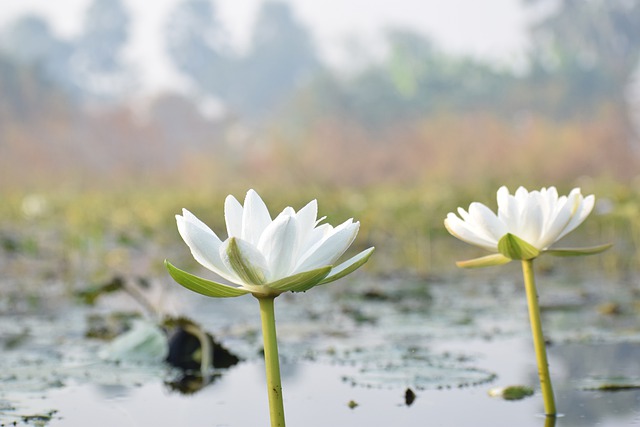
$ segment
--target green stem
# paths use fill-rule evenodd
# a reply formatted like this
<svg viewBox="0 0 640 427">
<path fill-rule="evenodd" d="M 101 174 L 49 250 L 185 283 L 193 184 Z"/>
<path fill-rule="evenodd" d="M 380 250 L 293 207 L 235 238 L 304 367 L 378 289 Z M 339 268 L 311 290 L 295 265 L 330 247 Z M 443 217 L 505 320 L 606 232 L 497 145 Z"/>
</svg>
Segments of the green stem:
<svg viewBox="0 0 640 427">
<path fill-rule="evenodd" d="M 538 370 L 546 415 L 551 416 L 556 416 L 556 411 L 555 400 L 550 377 L 544 338 L 542 330 L 538 300 L 533 269 L 533 260 L 523 260 L 522 265 L 528 305 L 530 322 L 531 326 Z"/>
<path fill-rule="evenodd" d="M 284 409 L 279 362 L 274 309 L 274 296 L 267 297 L 257 297 L 260 305 L 264 347 L 264 353 L 269 404 L 270 409 L 271 427 L 285 427 Z"/>
</svg>

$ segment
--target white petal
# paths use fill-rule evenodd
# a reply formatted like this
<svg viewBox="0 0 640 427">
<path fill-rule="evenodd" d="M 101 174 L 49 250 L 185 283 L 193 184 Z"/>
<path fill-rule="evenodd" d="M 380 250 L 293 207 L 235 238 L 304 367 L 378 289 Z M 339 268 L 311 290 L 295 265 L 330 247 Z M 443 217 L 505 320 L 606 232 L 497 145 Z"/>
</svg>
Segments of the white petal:
<svg viewBox="0 0 640 427">
<path fill-rule="evenodd" d="M 196 216 L 186 209 L 182 209 L 183 214 L 182 216 L 186 222 L 187 221 L 200 228 L 204 231 L 211 234 L 219 241 L 220 240 L 217 235 L 210 227 L 200 220 Z M 176 218 L 180 216 L 176 215 Z"/>
<path fill-rule="evenodd" d="M 498 218 L 504 223 L 507 228 L 508 232 L 514 233 L 519 230 L 520 218 L 520 210 L 516 198 L 509 194 L 505 194 L 504 191 L 499 199 Z"/>
<path fill-rule="evenodd" d="M 583 199 L 581 194 L 578 199 L 579 202 L 569 223 L 558 237 L 556 240 L 560 239 L 573 230 L 582 223 L 591 212 L 594 206 L 595 200 L 594 196 L 590 195 Z"/>
<path fill-rule="evenodd" d="M 508 198 L 510 195 L 508 188 L 505 186 L 501 186 L 497 192 L 497 199 L 498 209 L 499 211 L 502 206 L 506 206 L 508 203 Z"/>
<path fill-rule="evenodd" d="M 184 216 L 176 215 L 176 219 L 179 232 L 184 241 L 190 249 L 195 260 L 203 266 L 224 278 L 235 283 L 239 282 L 237 276 L 233 271 L 228 269 L 221 259 L 219 253 L 219 249 L 222 242 L 211 229 L 199 220 L 187 210 L 183 210 Z"/>
<path fill-rule="evenodd" d="M 316 224 L 317 212 L 317 200 L 313 200 L 307 204 L 307 205 L 300 209 L 296 215 L 296 218 L 298 226 L 298 230 L 301 242 L 305 242 L 307 238 L 309 233 L 313 230 Z"/>
<path fill-rule="evenodd" d="M 247 192 L 243 209 L 242 228 L 242 238 L 253 245 L 257 245 L 262 233 L 271 222 L 271 217 L 265 204 L 258 194 L 252 189 Z"/>
<path fill-rule="evenodd" d="M 519 204 L 525 204 L 528 197 L 529 193 L 524 187 L 521 186 L 516 190 L 515 197 Z"/>
<path fill-rule="evenodd" d="M 280 215 L 266 228 L 261 237 L 258 246 L 258 250 L 262 253 L 266 260 L 270 274 L 267 278 L 268 282 L 280 279 L 290 274 L 294 265 L 297 246 L 298 228 L 296 218 L 289 215 Z"/>
<path fill-rule="evenodd" d="M 241 237 L 242 235 L 243 207 L 234 196 L 230 195 L 225 199 L 224 212 L 225 220 L 227 229 L 228 237 Z"/>
<path fill-rule="evenodd" d="M 301 236 L 298 252 L 300 254 L 299 259 L 305 256 L 309 250 L 320 242 L 333 232 L 334 228 L 329 224 L 324 223 L 318 226 L 313 229 L 307 233 L 303 240 Z"/>
<path fill-rule="evenodd" d="M 564 199 L 560 208 L 554 216 L 548 220 L 546 226 L 545 224 L 546 229 L 540 239 L 539 243 L 540 247 L 539 249 L 546 249 L 556 241 L 558 240 L 560 235 L 566 227 L 571 219 L 571 206 Z"/>
<path fill-rule="evenodd" d="M 219 247 L 219 255 L 222 261 L 228 270 L 233 272 L 238 276 L 239 284 L 248 285 L 261 285 L 267 282 L 266 278 L 270 275 L 267 262 L 263 255 L 250 243 L 240 238 L 226 239 Z M 241 268 L 230 256 L 229 246 L 232 240 L 236 242 L 239 253 L 241 258 L 240 263 L 245 269 Z M 250 275 L 259 278 L 256 280 L 247 279 Z M 250 270 L 249 274 L 242 270 Z"/>
<path fill-rule="evenodd" d="M 506 227 L 488 207 L 483 204 L 474 202 L 469 207 L 469 224 L 476 232 L 476 234 L 480 235 L 491 241 L 497 241 L 508 232 L 507 231 Z"/>
<path fill-rule="evenodd" d="M 513 234 L 530 244 L 538 249 L 543 249 L 538 246 L 543 229 L 543 221 L 544 219 L 542 209 L 543 201 L 543 197 L 541 193 L 537 191 L 532 191 L 528 196 L 521 212 L 521 221 L 519 224 L 519 230 L 514 230 Z"/>
<path fill-rule="evenodd" d="M 300 258 L 294 270 L 296 273 L 314 269 L 326 265 L 334 265 L 337 260 L 346 250 L 351 245 L 357 234 L 359 227 L 359 222 L 354 222 L 350 219 L 344 223 L 334 228 L 332 233 L 319 242 L 307 251 L 307 253 Z"/>
<path fill-rule="evenodd" d="M 454 236 L 461 240 L 473 245 L 479 246 L 491 251 L 497 251 L 497 241 L 488 240 L 486 237 L 478 235 L 474 230 L 469 227 L 467 223 L 463 221 L 453 213 L 449 213 L 444 222 L 446 229 Z"/>
</svg>

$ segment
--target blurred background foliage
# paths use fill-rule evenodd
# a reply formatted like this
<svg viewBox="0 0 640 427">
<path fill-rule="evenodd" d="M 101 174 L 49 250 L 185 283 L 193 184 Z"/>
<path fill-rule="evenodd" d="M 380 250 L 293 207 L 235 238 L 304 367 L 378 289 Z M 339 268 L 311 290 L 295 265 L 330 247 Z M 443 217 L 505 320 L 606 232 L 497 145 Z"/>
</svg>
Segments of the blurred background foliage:
<svg viewBox="0 0 640 427">
<path fill-rule="evenodd" d="M 425 274 L 472 253 L 446 235 L 441 223 L 446 213 L 477 199 L 491 205 L 499 185 L 537 187 L 557 184 L 565 192 L 577 184 L 603 201 L 581 237 L 587 242 L 620 241 L 619 249 L 596 260 L 612 272 L 637 268 L 640 239 L 639 123 L 637 79 L 640 48 L 640 0 L 523 0 L 533 10 L 544 9 L 530 30 L 530 42 L 524 63 L 514 68 L 444 51 L 425 35 L 402 28 L 388 28 L 381 56 L 359 51 L 359 63 L 350 70 L 337 70 L 325 63 L 315 43 L 312 30 L 298 19 L 292 4 L 265 0 L 258 9 L 247 48 L 235 49 L 212 0 L 182 0 L 168 16 L 161 42 L 170 61 L 190 90 L 158 93 L 141 101 L 130 97 L 142 77 L 122 53 L 130 35 L 131 17 L 125 2 L 118 0 L 91 0 L 80 34 L 72 38 L 57 37 L 44 17 L 26 14 L 0 29 L 0 206 L 5 248 L 12 248 L 12 229 L 18 224 L 27 237 L 35 221 L 69 248 L 103 248 L 104 253 L 149 239 L 175 241 L 173 215 L 186 206 L 221 231 L 222 198 L 230 192 L 240 198 L 252 186 L 277 208 L 318 197 L 322 212 L 334 223 L 352 216 L 361 221 L 360 246 L 378 244 L 377 268 L 386 272 L 405 267 Z"/>
</svg>

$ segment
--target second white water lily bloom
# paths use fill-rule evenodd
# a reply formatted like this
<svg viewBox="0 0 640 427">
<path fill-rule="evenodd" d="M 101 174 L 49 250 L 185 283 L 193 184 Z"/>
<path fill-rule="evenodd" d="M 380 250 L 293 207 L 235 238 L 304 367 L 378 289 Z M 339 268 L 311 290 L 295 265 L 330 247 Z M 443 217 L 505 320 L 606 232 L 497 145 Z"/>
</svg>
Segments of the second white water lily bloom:
<svg viewBox="0 0 640 427">
<path fill-rule="evenodd" d="M 274 296 L 286 291 L 305 291 L 315 286 L 333 281 L 354 271 L 367 261 L 374 248 L 368 249 L 341 264 L 335 264 L 353 242 L 358 232 L 359 222 L 350 219 L 335 227 L 320 223 L 324 218 L 317 219 L 317 203 L 314 199 L 297 212 L 292 207 L 287 207 L 273 219 L 261 197 L 253 190 L 248 190 L 243 206 L 231 194 L 225 201 L 225 218 L 228 237 L 223 241 L 206 225 L 185 208 L 176 218 L 179 232 L 195 259 L 202 265 L 238 287 L 212 282 L 186 273 L 167 263 L 170 274 L 180 284 L 196 292 L 213 297 L 230 297 L 250 293 L 259 296 Z"/>
<path fill-rule="evenodd" d="M 579 249 L 548 249 L 552 245 L 583 222 L 593 209 L 594 203 L 594 195 L 583 197 L 579 189 L 575 188 L 566 196 L 559 197 L 555 187 L 543 188 L 539 191 L 528 191 L 521 186 L 512 196 L 504 185 L 497 192 L 498 211 L 497 215 L 482 203 L 473 202 L 467 210 L 458 207 L 458 215 L 450 212 L 444 222 L 446 228 L 454 236 L 466 242 L 497 253 L 491 256 L 459 263 L 462 266 L 473 267 L 505 263 L 513 259 L 532 259 L 545 252 L 557 255 L 585 255 L 599 252 L 606 249 L 610 245 Z"/>
</svg>

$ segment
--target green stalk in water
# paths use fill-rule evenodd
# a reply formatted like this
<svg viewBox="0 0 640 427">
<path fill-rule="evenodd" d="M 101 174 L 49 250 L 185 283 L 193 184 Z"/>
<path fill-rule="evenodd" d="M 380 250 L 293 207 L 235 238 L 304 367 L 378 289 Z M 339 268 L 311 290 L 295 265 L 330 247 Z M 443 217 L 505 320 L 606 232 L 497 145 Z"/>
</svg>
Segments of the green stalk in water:
<svg viewBox="0 0 640 427">
<path fill-rule="evenodd" d="M 260 307 L 264 349 L 264 356 L 266 371 L 267 388 L 270 412 L 271 427 L 284 427 L 285 423 L 283 399 L 281 381 L 275 320 L 274 303 L 275 297 L 257 297 Z"/>
<path fill-rule="evenodd" d="M 546 416 L 554 416 L 557 414 L 554 394 L 550 377 L 546 349 L 545 342 L 542 329 L 538 299 L 533 269 L 533 260 L 522 260 L 522 265 L 531 327 L 540 383 L 542 392 L 545 411 Z"/>
</svg>

